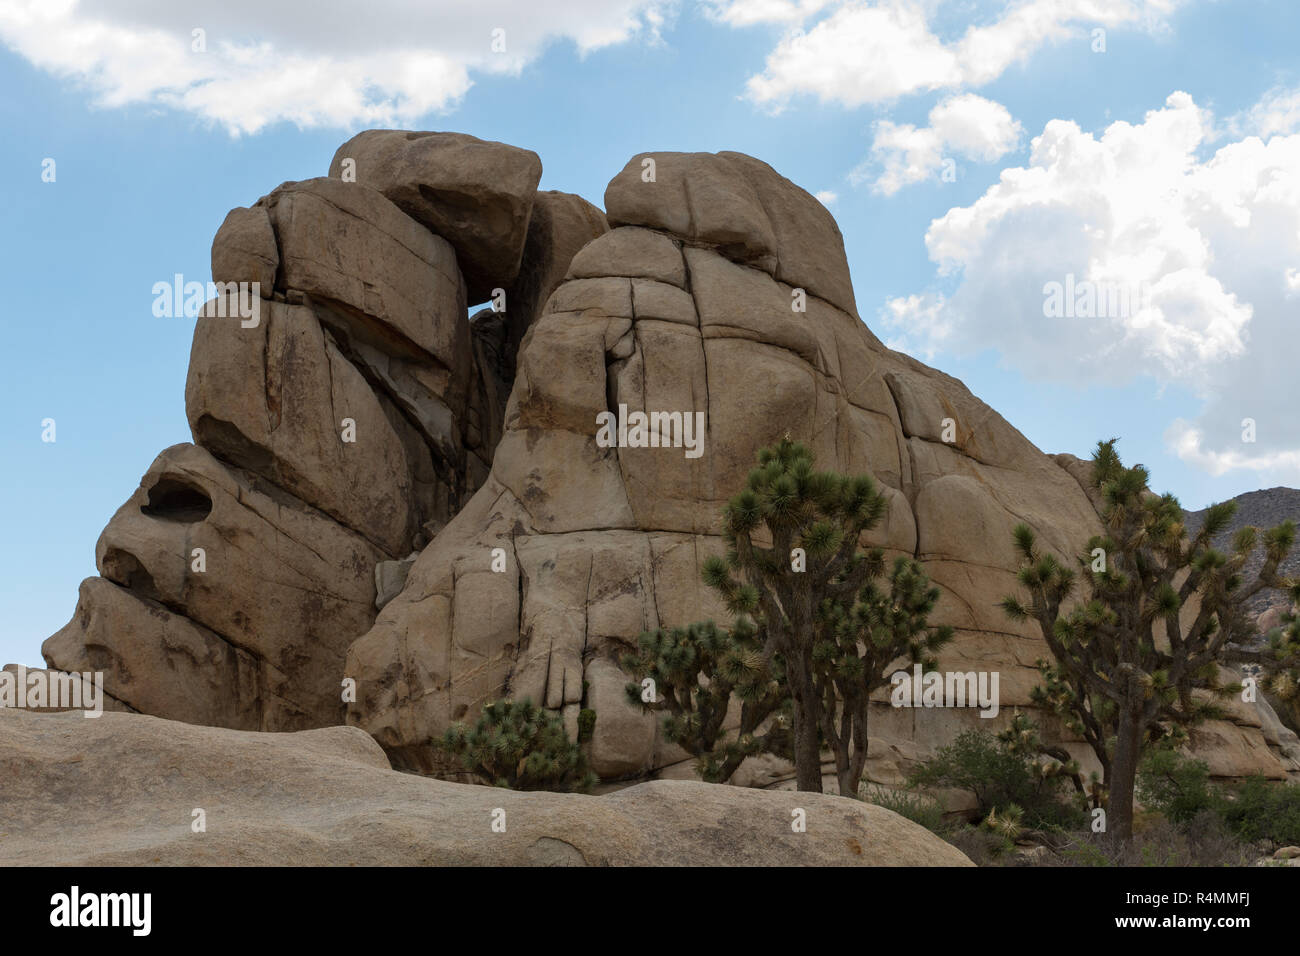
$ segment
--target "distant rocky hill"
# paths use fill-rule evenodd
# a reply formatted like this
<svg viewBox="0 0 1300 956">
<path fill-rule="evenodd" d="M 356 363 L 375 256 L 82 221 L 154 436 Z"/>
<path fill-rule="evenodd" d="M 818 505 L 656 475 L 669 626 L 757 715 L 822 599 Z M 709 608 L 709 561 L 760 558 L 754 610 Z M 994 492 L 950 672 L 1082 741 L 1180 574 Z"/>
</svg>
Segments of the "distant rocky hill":
<svg viewBox="0 0 1300 956">
<path fill-rule="evenodd" d="M 1238 505 L 1237 511 L 1228 529 L 1215 538 L 1216 547 L 1229 550 L 1234 535 L 1241 527 L 1254 526 L 1262 530 L 1274 527 L 1288 518 L 1300 524 L 1300 490 L 1286 487 L 1276 487 L 1269 489 L 1245 493 L 1233 499 Z M 1271 606 L 1286 603 L 1276 591 L 1264 590 L 1251 599 L 1250 606 L 1257 613 L 1262 613 Z M 1282 566 L 1281 573 L 1285 576 L 1300 575 L 1300 548 L 1296 548 Z M 1203 524 L 1207 508 L 1193 512 L 1186 512 L 1188 533 L 1195 533 Z M 1246 565 L 1247 575 L 1253 575 L 1263 563 L 1262 549 L 1258 549 Z"/>
</svg>

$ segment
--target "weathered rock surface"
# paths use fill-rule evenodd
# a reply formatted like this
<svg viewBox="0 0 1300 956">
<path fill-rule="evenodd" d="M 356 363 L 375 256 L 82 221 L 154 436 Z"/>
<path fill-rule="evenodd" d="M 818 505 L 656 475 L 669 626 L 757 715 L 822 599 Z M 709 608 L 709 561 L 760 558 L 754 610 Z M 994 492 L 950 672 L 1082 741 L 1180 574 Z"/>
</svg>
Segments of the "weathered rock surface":
<svg viewBox="0 0 1300 956">
<path fill-rule="evenodd" d="M 27 667 L 16 664 L 7 664 L 0 670 L 13 675 L 14 689 L 21 702 L 15 705 L 26 708 L 29 712 L 53 713 L 75 710 L 79 713 L 84 710 L 95 711 L 92 701 L 99 693 L 94 684 L 93 672 L 69 672 Z M 123 712 L 134 712 L 132 708 L 104 693 L 101 701 L 102 709 Z M 34 703 L 31 697 L 34 684 L 41 686 L 46 695 L 43 707 L 38 697 Z M 92 578 L 87 581 L 103 581 Z M 84 680 L 82 674 L 88 674 Z"/>
<path fill-rule="evenodd" d="M 273 296 L 277 272 L 280 264 L 279 250 L 273 227 L 266 206 L 260 205 L 250 208 L 239 207 L 230 211 L 214 238 L 211 253 L 211 269 L 214 282 L 233 283 L 258 283 L 261 298 L 269 299 Z"/>
<path fill-rule="evenodd" d="M 522 341 L 540 315 L 551 293 L 562 282 L 571 260 L 585 245 L 608 230 L 603 212 L 579 196 L 555 191 L 537 192 L 519 274 L 505 293 L 504 312 L 483 309 L 470 318 L 475 367 L 480 373 L 470 413 L 471 433 L 466 446 L 480 456 L 485 477 L 501 434 Z"/>
<path fill-rule="evenodd" d="M 378 192 L 361 185 L 323 178 L 284 184 L 265 198 L 278 241 L 285 288 L 338 302 L 385 334 L 399 337 L 439 360 L 454 375 L 467 373 L 468 331 L 465 321 L 465 300 L 453 246 L 420 226 Z"/>
<path fill-rule="evenodd" d="M 382 554 L 374 545 L 272 485 L 225 466 L 199 446 L 177 445 L 163 452 L 104 531 L 95 550 L 101 577 L 83 584 L 78 609 L 69 625 L 45 642 L 42 652 L 52 668 L 71 671 L 104 670 L 106 692 L 136 709 L 230 727 L 295 729 L 338 722 L 341 705 L 339 660 L 355 632 L 373 620 L 374 566 Z"/>
<path fill-rule="evenodd" d="M 75 619 L 45 644 L 52 667 L 105 669 L 108 693 L 135 709 L 186 721 L 247 729 L 291 730 L 340 722 L 344 651 L 402 586 L 410 555 L 441 530 L 486 479 L 502 431 L 518 345 L 577 250 L 607 228 L 601 211 L 575 195 L 535 192 L 541 164 L 527 151 L 453 134 L 408 135 L 359 137 L 362 175 L 355 183 L 336 177 L 284 184 L 250 207 L 231 210 L 212 244 L 213 278 L 220 283 L 258 282 L 262 301 L 252 322 L 215 300 L 197 320 L 186 392 L 187 417 L 197 444 L 165 451 L 100 538 L 99 577 L 83 584 Z M 493 322 L 469 323 L 464 268 L 508 286 L 507 311 Z M 206 570 L 192 570 L 194 548 L 203 548 Z"/>
<path fill-rule="evenodd" d="M 454 245 L 473 303 L 488 300 L 493 288 L 507 288 L 518 276 L 534 200 L 542 169 L 540 158 L 531 151 L 458 133 L 391 130 L 367 130 L 340 146 L 330 165 L 329 176 L 338 180 L 343 174 L 345 160 L 353 160 L 356 181 L 384 194 L 409 216 Z"/>
<path fill-rule="evenodd" d="M 812 447 L 822 467 L 876 476 L 891 511 L 862 542 L 923 560 L 942 593 L 934 620 L 958 631 L 940 667 L 1000 674 L 1000 715 L 982 720 L 974 709 L 894 710 L 882 700 L 873 715 L 870 776 L 889 785 L 967 727 L 1000 730 L 1029 699 L 1045 649 L 1034 627 L 1009 622 L 996 602 L 1017 587 L 1010 529 L 1023 520 L 1063 559 L 1100 528 L 1081 461 L 1045 455 L 955 379 L 885 347 L 858 318 L 840 231 L 824 205 L 759 161 L 736 153 L 638 155 L 607 188 L 607 216 L 575 195 L 536 192 L 540 168 L 534 153 L 453 134 L 368 131 L 340 148 L 327 178 L 286 184 L 224 222 L 213 247 L 214 279 L 262 283 L 261 322 L 252 327 L 206 315 L 197 324 L 185 399 L 196 442 L 166 451 L 100 540 L 100 578 L 85 583 L 75 619 L 45 645 L 51 668 L 107 670 L 107 691 L 125 707 L 176 719 L 245 729 L 294 730 L 341 721 L 340 681 L 358 682 L 345 720 L 371 734 L 399 768 L 439 769 L 430 741 L 501 694 L 532 698 L 575 722 L 583 706 L 598 711 L 589 757 L 606 780 L 688 775 L 684 753 L 663 741 L 654 718 L 626 702 L 616 661 L 644 629 L 728 616 L 699 578 L 703 560 L 722 551 L 718 512 L 742 484 L 758 450 L 788 434 Z M 1219 775 L 1290 773 L 1289 745 L 1264 716 L 1244 709 L 1202 729 L 1198 751 Z M 647 447 L 598 445 L 597 415 L 621 410 L 654 416 Z M 757 761 L 737 778 L 759 786 L 786 786 L 787 768 Z M 506 291 L 505 312 L 465 313 L 496 287 Z M 192 571 L 193 548 L 205 548 L 207 572 Z M 1068 737 L 1063 744 L 1089 766 L 1086 747 Z"/>
<path fill-rule="evenodd" d="M 519 792 L 458 784 L 394 772 L 376 743 L 356 728 L 333 727 L 288 734 L 250 733 L 181 724 L 141 715 L 109 713 L 92 720 L 79 715 L 0 711 L 0 807 L 0 865 L 539 865 L 644 865 L 971 866 L 964 854 L 916 824 L 880 807 L 823 795 L 768 792 L 690 782 L 650 782 L 602 796 Z M 792 832 L 792 809 L 806 811 L 807 833 Z M 491 832 L 492 812 L 505 810 L 506 832 Z M 204 809 L 206 832 L 192 832 L 194 808 Z"/>
<path fill-rule="evenodd" d="M 540 191 L 536 193 L 519 273 L 514 282 L 506 288 L 505 343 L 501 351 L 500 370 L 507 381 L 512 383 L 520 346 L 527 331 L 540 316 L 549 296 L 563 280 L 571 262 L 579 251 L 609 228 L 604 213 L 597 207 L 578 196 L 556 191 Z"/>
<path fill-rule="evenodd" d="M 403 553 L 424 521 L 435 516 L 436 500 L 446 501 L 447 491 L 438 496 L 431 457 L 418 432 L 340 351 L 332 334 L 321 324 L 310 306 L 268 302 L 257 328 L 243 328 L 238 318 L 198 317 L 186 391 L 186 404 L 192 431 L 202 444 L 227 461 L 253 471 L 323 511 L 390 554 Z M 342 440 L 350 420 L 353 441 Z"/>
<path fill-rule="evenodd" d="M 683 757 L 658 741 L 655 721 L 620 697 L 615 659 L 643 629 L 726 615 L 698 578 L 702 560 L 721 551 L 718 511 L 744 480 L 758 449 L 789 433 L 810 444 L 824 467 L 874 474 L 891 499 L 891 512 L 869 541 L 927 561 L 944 594 L 938 618 L 959 628 L 959 641 L 940 664 L 1001 672 L 1003 714 L 999 721 L 980 721 L 974 713 L 882 712 L 879 733 L 898 749 L 884 755 L 899 771 L 972 723 L 1001 725 L 1038 680 L 1033 662 L 1046 651 L 1033 631 L 1006 622 L 994 605 L 1015 583 L 1010 529 L 1021 519 L 1040 527 L 1046 543 L 1067 554 L 1098 528 L 1096 515 L 1076 481 L 955 380 L 884 348 L 851 311 L 841 239 L 823 205 L 792 184 L 735 158 L 657 155 L 657 183 L 641 183 L 636 160 L 613 181 L 607 194 L 611 222 L 625 223 L 584 246 L 525 341 L 491 476 L 467 506 L 418 558 L 402 591 L 350 651 L 346 673 L 358 679 L 361 698 L 349 708 L 349 721 L 370 731 L 402 766 L 432 768 L 426 741 L 504 691 L 559 710 L 601 702 L 591 751 L 605 776 L 634 776 L 658 770 Z M 600 448 L 595 440 L 597 414 L 617 408 L 703 417 L 698 458 L 682 447 Z M 509 555 L 503 573 L 489 570 L 494 547 Z M 796 287 L 807 292 L 805 312 L 794 311 Z"/>
<path fill-rule="evenodd" d="M 762 269 L 788 285 L 801 288 L 852 314 L 857 310 L 839 228 L 825 206 L 760 160 L 735 152 L 705 153 L 647 153 L 634 157 L 610 183 L 604 196 L 609 225 L 643 225 L 713 247 L 727 258 Z M 646 159 L 654 162 L 654 180 L 646 181 Z"/>
</svg>

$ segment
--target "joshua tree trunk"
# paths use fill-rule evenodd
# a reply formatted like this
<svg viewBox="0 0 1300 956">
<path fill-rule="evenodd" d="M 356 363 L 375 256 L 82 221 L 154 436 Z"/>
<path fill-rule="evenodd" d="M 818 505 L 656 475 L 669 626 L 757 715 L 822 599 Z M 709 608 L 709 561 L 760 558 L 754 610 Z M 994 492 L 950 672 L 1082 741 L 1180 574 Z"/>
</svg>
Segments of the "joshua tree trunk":
<svg viewBox="0 0 1300 956">
<path fill-rule="evenodd" d="M 860 779 L 860 774 L 855 774 L 852 768 L 848 767 L 837 772 L 837 776 L 839 791 L 841 795 L 856 798 Z"/>
<path fill-rule="evenodd" d="M 826 739 L 830 741 L 836 764 L 836 774 L 839 793 L 844 796 L 857 797 L 864 771 L 867 748 L 866 714 L 862 712 L 866 701 L 850 697 L 840 705 L 840 714 L 836 713 L 833 695 L 824 695 L 822 701 L 823 711 L 822 718 Z"/>
<path fill-rule="evenodd" d="M 1133 828 L 1135 780 L 1141 751 L 1142 725 L 1139 712 L 1130 705 L 1124 705 L 1119 714 L 1115 752 L 1110 778 L 1106 781 L 1108 793 L 1107 831 L 1116 842 L 1127 843 L 1131 840 Z"/>
<path fill-rule="evenodd" d="M 823 792 L 819 730 L 820 726 L 820 713 L 809 661 L 795 659 L 798 661 L 790 669 L 791 686 L 794 717 L 794 751 L 796 770 L 797 787 L 799 791 Z"/>
<path fill-rule="evenodd" d="M 849 756 L 847 781 L 842 773 L 840 784 L 841 794 L 857 798 L 862 781 L 868 752 L 868 719 L 869 697 L 865 697 L 856 707 L 852 726 L 853 748 Z"/>
</svg>

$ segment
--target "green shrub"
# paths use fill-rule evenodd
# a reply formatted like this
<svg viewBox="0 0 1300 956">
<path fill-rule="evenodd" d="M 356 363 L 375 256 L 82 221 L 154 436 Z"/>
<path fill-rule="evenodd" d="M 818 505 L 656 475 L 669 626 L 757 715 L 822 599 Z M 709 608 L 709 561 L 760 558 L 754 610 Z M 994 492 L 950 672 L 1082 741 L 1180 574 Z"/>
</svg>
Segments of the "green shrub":
<svg viewBox="0 0 1300 956">
<path fill-rule="evenodd" d="M 519 790 L 587 791 L 598 779 L 588 768 L 585 757 L 578 745 L 571 741 L 560 716 L 537 706 L 527 699 L 522 701 L 503 700 L 487 705 L 472 729 L 459 722 L 446 731 L 442 744 L 465 768 L 486 778 L 495 786 Z"/>
<path fill-rule="evenodd" d="M 596 712 L 592 709 L 588 708 L 584 708 L 580 710 L 578 717 L 578 743 L 584 743 L 589 742 L 592 738 L 596 721 Z"/>
<path fill-rule="evenodd" d="M 1217 804 L 1218 796 L 1210 781 L 1208 765 L 1203 761 L 1188 758 L 1173 750 L 1163 748 L 1152 751 L 1140 765 L 1137 781 L 1137 797 L 1145 808 L 1159 812 L 1174 824 L 1185 824 L 1202 811 L 1213 809 Z"/>
<path fill-rule="evenodd" d="M 1250 778 L 1238 787 L 1217 787 L 1210 782 L 1208 767 L 1203 761 L 1188 758 L 1168 750 L 1159 750 L 1149 756 L 1139 769 L 1138 796 L 1147 808 L 1157 811 L 1190 834 L 1202 834 L 1211 816 L 1239 842 L 1249 843 L 1266 842 L 1274 846 L 1300 844 L 1300 786 L 1268 781 L 1260 777 Z"/>
<path fill-rule="evenodd" d="M 1006 742 L 985 731 L 968 730 L 960 734 L 952 745 L 941 748 L 935 757 L 923 763 L 909 778 L 909 786 L 953 788 L 970 791 L 977 799 L 981 820 L 994 811 L 1003 812 L 1014 806 L 1023 810 L 1023 826 L 1037 829 L 1082 826 L 1086 818 L 1081 809 L 1070 801 L 1065 791 L 1068 781 L 1062 776 L 1045 774 L 1038 762 L 1026 754 L 1017 752 Z"/>
<path fill-rule="evenodd" d="M 1238 788 L 1225 792 L 1219 802 L 1218 810 L 1227 825 L 1243 839 L 1249 841 L 1267 841 L 1274 846 L 1300 845 L 1300 786 L 1294 784 L 1274 783 L 1259 777 L 1252 777 Z"/>
</svg>

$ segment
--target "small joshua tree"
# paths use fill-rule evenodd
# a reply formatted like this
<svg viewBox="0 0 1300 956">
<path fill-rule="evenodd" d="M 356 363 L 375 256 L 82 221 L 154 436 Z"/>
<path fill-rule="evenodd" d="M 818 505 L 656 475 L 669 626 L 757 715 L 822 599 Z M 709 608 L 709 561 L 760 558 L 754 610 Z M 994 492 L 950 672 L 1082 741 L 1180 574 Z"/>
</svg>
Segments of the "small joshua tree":
<svg viewBox="0 0 1300 956">
<path fill-rule="evenodd" d="M 1094 772 L 1091 780 L 1086 782 L 1077 761 L 1061 745 L 1050 745 L 1042 740 L 1039 725 L 1016 709 L 1010 726 L 998 734 L 997 738 L 1012 755 L 1035 761 L 1035 774 L 1042 780 L 1067 779 L 1074 786 L 1080 807 L 1089 808 L 1102 806 L 1100 783 Z"/>
<path fill-rule="evenodd" d="M 637 653 L 623 656 L 621 666 L 639 682 L 626 685 L 631 701 L 665 713 L 665 736 L 695 756 L 703 780 L 727 781 L 746 757 L 766 752 L 794 760 L 799 790 L 822 791 L 821 752 L 823 739 L 832 747 L 841 794 L 857 796 L 867 753 L 867 723 L 870 693 L 888 681 L 891 663 L 905 657 L 920 662 L 952 638 L 951 628 L 930 629 L 925 620 L 939 596 L 916 562 L 902 557 L 893 564 L 887 590 L 875 582 L 885 572 L 882 551 L 859 552 L 858 537 L 882 517 L 887 505 L 869 476 L 850 477 L 814 470 L 812 453 L 788 439 L 762 453 L 743 490 L 728 503 L 722 519 L 728 555 L 705 562 L 702 579 L 720 594 L 736 622 L 729 631 L 710 622 L 641 634 Z M 740 701 L 739 726 L 734 734 L 723 728 L 733 696 Z"/>
<path fill-rule="evenodd" d="M 1156 496 L 1148 491 L 1148 471 L 1141 466 L 1123 467 L 1112 440 L 1098 443 L 1091 480 L 1103 495 L 1103 534 L 1088 541 L 1088 554 L 1078 559 L 1084 574 L 1083 601 L 1067 613 L 1063 608 L 1075 589 L 1077 573 L 1038 548 L 1033 530 L 1021 523 L 1013 533 L 1023 561 L 1018 577 L 1029 598 L 1006 597 L 1001 604 L 1011 619 L 1036 621 L 1055 663 L 1041 665 L 1047 680 L 1034 699 L 1064 716 L 1068 727 L 1086 739 L 1103 767 L 1109 832 L 1122 843 L 1132 838 L 1134 782 L 1143 751 L 1152 741 L 1180 741 L 1191 724 L 1221 712 L 1214 699 L 1238 688 L 1221 686 L 1217 667 L 1229 642 L 1240 642 L 1253 630 L 1243 603 L 1265 586 L 1280 587 L 1276 571 L 1294 541 L 1295 525 L 1288 521 L 1264 534 L 1265 561 L 1254 582 L 1244 583 L 1241 569 L 1261 536 L 1253 527 L 1238 531 L 1230 557 L 1214 549 L 1210 540 L 1226 528 L 1236 508 L 1233 502 L 1212 505 L 1198 535 L 1188 538 L 1180 505 L 1172 495 Z"/>
<path fill-rule="evenodd" d="M 829 598 L 822 602 L 812 657 L 817 691 L 821 699 L 822 734 L 835 756 L 840 794 L 857 797 L 868 752 L 868 721 L 871 692 L 888 683 L 895 662 L 904 657 L 930 671 L 938 667 L 932 655 L 953 639 L 952 627 L 930 628 L 926 620 L 940 596 L 916 561 L 899 556 L 893 563 L 887 591 L 875 582 L 883 571 L 882 551 L 874 548 L 865 558 L 868 581 L 851 606 Z"/>
<path fill-rule="evenodd" d="M 1268 635 L 1269 645 L 1263 656 L 1264 687 L 1280 701 L 1286 712 L 1284 716 L 1292 729 L 1300 728 L 1300 583 L 1293 583 L 1290 590 L 1292 609 L 1282 617 L 1281 626 Z"/>
<path fill-rule="evenodd" d="M 883 517 L 888 504 L 868 475 L 853 477 L 815 470 L 812 453 L 787 438 L 773 448 L 760 451 L 759 466 L 750 472 L 746 487 L 727 504 L 723 516 L 723 537 L 729 549 L 725 558 L 710 558 L 703 567 L 704 582 L 721 594 L 730 612 L 753 620 L 762 640 L 763 656 L 770 663 L 780 657 L 791 702 L 794 758 L 798 790 L 822 792 L 821 743 L 823 700 L 818 688 L 813 653 L 817 638 L 819 612 L 825 601 L 850 604 L 866 584 L 871 566 L 858 549 L 859 535 Z"/>
<path fill-rule="evenodd" d="M 587 791 L 597 782 L 579 746 L 571 741 L 560 717 L 526 700 L 521 701 L 501 700 L 484 707 L 474 727 L 469 729 L 462 723 L 453 724 L 444 735 L 443 746 L 469 770 L 486 778 L 495 786 L 518 790 Z"/>
<path fill-rule="evenodd" d="M 619 663 L 637 682 L 625 685 L 631 702 L 666 714 L 663 723 L 665 738 L 697 758 L 697 772 L 707 782 L 726 783 L 746 757 L 767 752 L 790 758 L 789 696 L 782 683 L 780 660 L 768 661 L 753 623 L 742 615 L 729 632 L 710 621 L 670 630 L 658 629 L 640 634 L 638 652 L 624 655 Z M 733 695 L 740 701 L 740 724 L 734 736 L 725 732 L 723 727 Z"/>
</svg>

